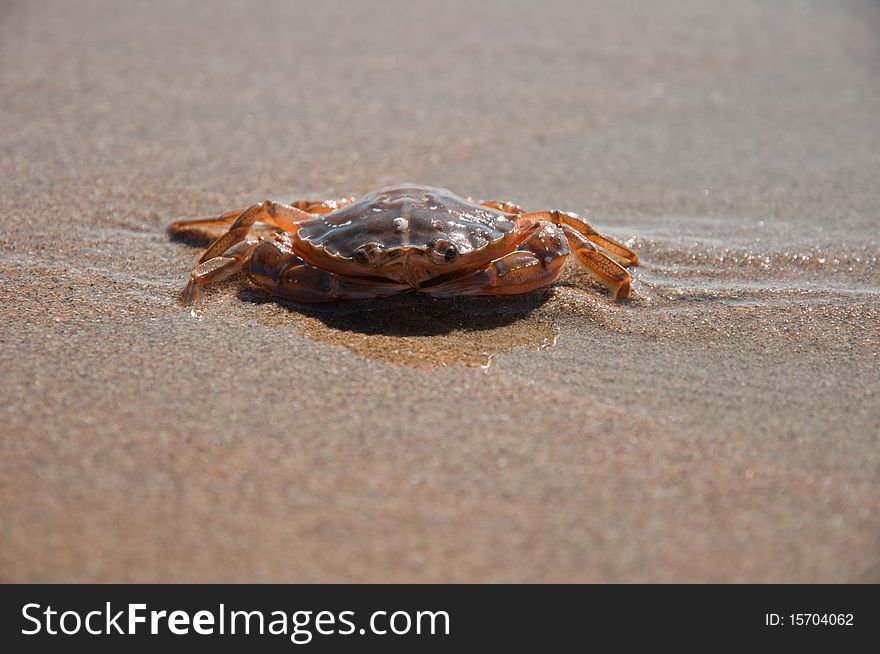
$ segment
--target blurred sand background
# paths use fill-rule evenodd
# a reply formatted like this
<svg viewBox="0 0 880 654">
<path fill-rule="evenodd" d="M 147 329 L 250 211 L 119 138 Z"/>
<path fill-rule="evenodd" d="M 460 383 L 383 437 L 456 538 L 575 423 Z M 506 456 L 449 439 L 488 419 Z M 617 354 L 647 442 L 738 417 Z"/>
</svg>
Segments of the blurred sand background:
<svg viewBox="0 0 880 654">
<path fill-rule="evenodd" d="M 7 581 L 880 581 L 880 74 L 880 6 L 875 2 L 302 2 L 7 2 L 0 3 L 0 259 L 2 328 L 0 332 L 0 579 Z M 465 195 L 574 210 L 639 251 L 633 300 L 615 305 L 573 268 L 549 292 L 510 300 L 434 301 L 416 297 L 316 309 L 279 304 L 235 281 L 209 292 L 192 312 L 176 300 L 201 243 L 170 238 L 165 227 L 174 217 L 212 214 L 265 199 L 353 195 L 403 180 L 438 185 Z"/>
</svg>

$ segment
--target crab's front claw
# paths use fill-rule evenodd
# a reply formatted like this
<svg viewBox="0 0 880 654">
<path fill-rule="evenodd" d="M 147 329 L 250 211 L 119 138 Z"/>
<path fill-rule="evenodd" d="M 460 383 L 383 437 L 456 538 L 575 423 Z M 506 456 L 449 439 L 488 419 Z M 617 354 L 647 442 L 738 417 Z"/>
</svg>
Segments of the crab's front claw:
<svg viewBox="0 0 880 654">
<path fill-rule="evenodd" d="M 547 285 L 558 276 L 570 251 L 565 238 L 559 228 L 548 222 L 535 224 L 533 234 L 521 244 L 517 250 L 494 260 L 485 267 L 439 283 L 422 287 L 420 291 L 438 297 L 450 297 L 460 295 L 511 295 L 529 292 Z"/>
<path fill-rule="evenodd" d="M 251 281 L 274 295 L 298 302 L 319 303 L 350 299 L 365 299 L 393 295 L 409 288 L 406 284 L 380 280 L 351 277 L 325 270 L 308 264 L 291 249 L 289 243 L 279 237 L 264 240 L 254 251 L 248 263 L 247 272 Z"/>
</svg>

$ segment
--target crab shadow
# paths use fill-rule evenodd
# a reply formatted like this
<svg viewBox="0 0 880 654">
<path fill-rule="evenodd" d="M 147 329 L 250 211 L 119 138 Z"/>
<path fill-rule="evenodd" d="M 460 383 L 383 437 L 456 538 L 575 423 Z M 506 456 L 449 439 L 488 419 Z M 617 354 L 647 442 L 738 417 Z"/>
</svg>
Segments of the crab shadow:
<svg viewBox="0 0 880 654">
<path fill-rule="evenodd" d="M 191 229 L 182 229 L 169 226 L 165 229 L 167 237 L 173 242 L 185 244 L 197 248 L 205 248 L 216 239 L 216 235 L 211 235 L 207 230 Z"/>
<path fill-rule="evenodd" d="M 548 290 L 539 290 L 522 296 L 436 298 L 413 292 L 385 298 L 339 302 L 315 305 L 287 301 L 250 289 L 239 291 L 239 299 L 257 304 L 273 303 L 294 314 L 308 316 L 321 322 L 325 327 L 341 331 L 372 335 L 399 336 L 440 336 L 456 331 L 477 332 L 509 326 L 529 316 L 552 296 Z"/>
</svg>

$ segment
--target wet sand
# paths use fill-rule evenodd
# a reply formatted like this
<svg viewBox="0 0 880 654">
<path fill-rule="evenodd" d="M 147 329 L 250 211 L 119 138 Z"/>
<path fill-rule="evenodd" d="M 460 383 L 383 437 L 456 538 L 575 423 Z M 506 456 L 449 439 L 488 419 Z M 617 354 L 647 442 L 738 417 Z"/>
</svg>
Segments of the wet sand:
<svg viewBox="0 0 880 654">
<path fill-rule="evenodd" d="M 0 273 L 1 279 L 0 581 L 858 581 L 880 582 L 880 77 L 880 10 L 876 3 L 724 2 L 619 3 L 442 3 L 4 3 L 0 9 Z M 443 186 L 466 195 L 576 211 L 640 252 L 632 299 L 615 305 L 572 264 L 548 292 L 520 298 L 440 301 L 411 296 L 321 308 L 277 303 L 239 281 L 210 290 L 191 312 L 176 301 L 199 247 L 165 232 L 172 218 L 212 214 L 267 198 L 353 195 L 403 180 Z"/>
</svg>

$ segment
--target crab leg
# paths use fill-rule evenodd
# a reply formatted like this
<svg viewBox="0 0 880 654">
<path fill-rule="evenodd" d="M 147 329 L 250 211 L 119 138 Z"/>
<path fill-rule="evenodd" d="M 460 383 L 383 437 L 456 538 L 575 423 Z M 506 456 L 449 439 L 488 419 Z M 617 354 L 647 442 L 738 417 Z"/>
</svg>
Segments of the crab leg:
<svg viewBox="0 0 880 654">
<path fill-rule="evenodd" d="M 574 214 L 552 210 L 548 211 L 524 213 L 516 219 L 523 228 L 530 223 L 544 224 L 548 223 L 560 226 L 567 240 L 570 250 L 591 276 L 608 289 L 615 301 L 629 296 L 630 290 L 631 276 L 623 265 L 636 265 L 638 260 L 637 254 L 615 241 L 599 234 L 584 221 Z M 616 248 L 616 257 L 614 251 L 609 251 L 603 244 Z M 601 242 L 595 242 L 597 237 Z"/>
<path fill-rule="evenodd" d="M 589 274 L 601 284 L 606 287 L 615 300 L 626 299 L 630 293 L 631 274 L 625 268 L 572 227 L 568 225 L 563 225 L 562 229 L 567 238 L 572 252 Z"/>
<path fill-rule="evenodd" d="M 220 236 L 203 254 L 198 263 L 202 263 L 221 254 L 237 243 L 244 240 L 255 222 L 262 222 L 286 231 L 297 231 L 297 222 L 313 218 L 310 214 L 291 206 L 268 200 L 259 204 L 255 204 L 241 212 L 232 223 L 226 233 Z M 194 221 L 180 221 L 172 224 L 172 229 L 184 224 L 189 226 L 196 225 L 201 226 L 207 223 L 204 219 Z M 216 223 L 227 219 L 231 212 L 227 212 L 215 219 Z"/>
<path fill-rule="evenodd" d="M 479 201 L 481 205 L 508 213 L 523 215 L 539 220 L 545 220 L 557 225 L 568 225 L 597 246 L 602 251 L 623 266 L 638 265 L 638 255 L 634 251 L 608 236 L 601 234 L 582 218 L 574 213 L 553 210 L 527 213 L 523 208 L 513 202 L 491 200 Z"/>
<path fill-rule="evenodd" d="M 239 214 L 226 232 L 217 239 L 207 249 L 198 260 L 198 265 L 193 269 L 183 294 L 183 304 L 188 304 L 198 297 L 200 286 L 227 278 L 239 270 L 242 264 L 259 240 L 245 241 L 253 224 L 258 221 L 289 231 L 294 231 L 298 228 L 297 221 L 312 218 L 310 214 L 290 206 L 267 200 L 246 209 Z M 182 225 L 203 225 L 207 223 L 221 223 L 229 220 L 233 212 L 227 212 L 214 219 L 190 221 L 178 221 L 172 224 L 172 228 L 178 228 Z M 243 241 L 245 246 L 237 248 Z"/>
<path fill-rule="evenodd" d="M 314 199 L 301 199 L 291 202 L 289 205 L 312 214 L 325 214 L 335 210 L 353 202 L 357 198 L 351 197 L 344 198 L 320 200 Z"/>
<path fill-rule="evenodd" d="M 518 214 L 522 214 L 526 213 L 525 209 L 514 203 L 505 201 L 489 200 L 479 200 L 478 204 L 507 213 Z"/>
<path fill-rule="evenodd" d="M 261 239 L 249 239 L 235 244 L 228 249 L 220 256 L 214 257 L 197 265 L 190 273 L 190 278 L 183 292 L 182 301 L 184 305 L 192 304 L 198 297 L 202 286 L 227 279 L 241 270 L 244 263 L 256 246 L 260 243 Z"/>
<path fill-rule="evenodd" d="M 185 219 L 172 221 L 169 226 L 170 230 L 174 232 L 185 231 L 195 228 L 201 228 L 224 227 L 230 225 L 245 211 L 245 207 L 240 209 L 230 210 L 213 217 L 206 217 L 191 219 Z"/>
<path fill-rule="evenodd" d="M 201 228 L 224 227 L 231 224 L 249 208 L 241 208 L 222 213 L 217 216 L 173 221 L 170 225 L 171 231 L 184 231 L 194 228 Z M 328 200 L 306 199 L 298 199 L 286 205 L 279 203 L 271 203 L 281 207 L 287 206 L 314 215 L 326 214 L 351 202 L 356 198 L 341 198 Z M 302 220 L 307 217 L 301 217 L 296 220 Z"/>
<path fill-rule="evenodd" d="M 524 240 L 517 250 L 490 262 L 485 268 L 432 285 L 420 287 L 418 291 L 439 297 L 462 295 L 505 295 L 529 292 L 545 285 L 558 276 L 570 251 L 564 236 L 559 228 L 546 221 L 537 225 L 531 236 Z"/>
<path fill-rule="evenodd" d="M 536 220 L 545 220 L 560 226 L 566 225 L 596 245 L 600 250 L 623 266 L 638 265 L 638 255 L 631 249 L 613 239 L 598 232 L 584 220 L 575 213 L 552 210 L 522 214 L 522 216 Z"/>
</svg>

